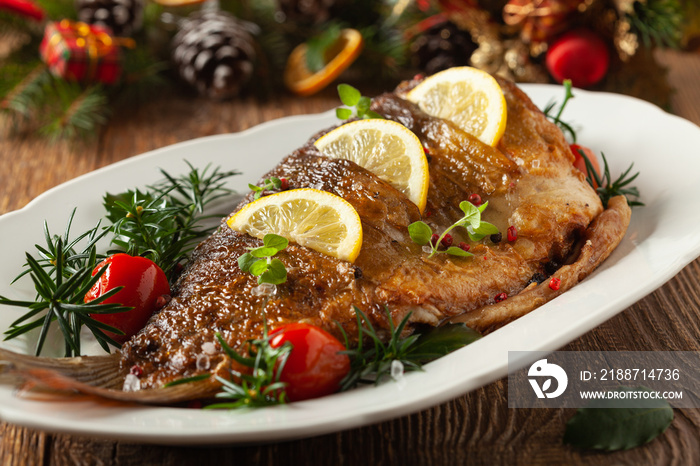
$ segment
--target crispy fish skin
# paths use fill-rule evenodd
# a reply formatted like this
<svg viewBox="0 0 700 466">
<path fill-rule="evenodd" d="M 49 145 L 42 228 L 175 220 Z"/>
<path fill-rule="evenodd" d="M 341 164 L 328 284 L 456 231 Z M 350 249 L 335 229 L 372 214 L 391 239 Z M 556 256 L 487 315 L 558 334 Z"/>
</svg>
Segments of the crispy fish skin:
<svg viewBox="0 0 700 466">
<path fill-rule="evenodd" d="M 213 395 L 220 385 L 213 378 L 163 390 L 163 383 L 208 372 L 224 375 L 224 369 L 232 365 L 214 338 L 219 331 L 230 346 L 242 349 L 246 340 L 261 337 L 265 321 L 270 329 L 285 323 L 303 321 L 320 326 L 339 337 L 341 325 L 352 339 L 357 332 L 354 305 L 367 313 L 374 327 L 385 334 L 389 325 L 384 308 L 388 308 L 395 323 L 410 313 L 410 322 L 437 325 L 449 319 L 462 319 L 479 330 L 490 331 L 552 299 L 557 294 L 532 281 L 554 272 L 562 276 L 563 290 L 573 286 L 604 260 L 623 237 L 629 221 L 629 208 L 624 201 L 611 201 L 611 208 L 604 211 L 596 194 L 572 165 L 573 157 L 558 127 L 552 125 L 516 86 L 506 81 L 500 81 L 508 104 L 507 130 L 496 148 L 485 145 L 449 122 L 425 114 L 400 96 L 410 84 L 374 99 L 373 110 L 402 123 L 417 134 L 429 152 L 430 186 L 424 219 L 437 233 L 445 229 L 463 215 L 457 206 L 473 192 L 490 203 L 482 218 L 498 226 L 504 237 L 499 243 L 488 239 L 470 245 L 474 258 L 459 258 L 440 254 L 429 259 L 421 247 L 410 241 L 407 225 L 421 218 L 417 208 L 403 194 L 353 162 L 323 157 L 310 143 L 289 156 L 262 178 L 286 177 L 291 188 L 320 188 L 343 197 L 356 208 L 362 221 L 364 244 L 354 265 L 291 243 L 278 257 L 287 265 L 288 282 L 277 286 L 275 294 L 260 293 L 256 278 L 240 270 L 236 259 L 249 250 L 263 243 L 224 225 L 198 246 L 174 290 L 172 301 L 151 318 L 146 327 L 122 347 L 120 357 L 109 362 L 122 380 L 134 365 L 141 371 L 139 392 L 126 392 L 107 388 L 106 381 L 92 383 L 92 376 L 84 377 L 72 388 L 105 397 L 163 404 Z M 70 380 L 73 365 L 56 363 L 60 384 Z M 517 242 L 505 240 L 505 230 L 514 225 L 518 231 Z M 33 374 L 34 380 L 48 381 L 44 364 Z M 24 360 L 13 362 L 24 375 L 33 367 Z M 464 232 L 455 231 L 455 242 L 470 242 Z M 511 298 L 497 303 L 496 295 L 506 293 Z M 253 200 L 252 192 L 236 209 Z M 110 380 L 108 387 L 115 388 L 119 381 Z"/>
</svg>

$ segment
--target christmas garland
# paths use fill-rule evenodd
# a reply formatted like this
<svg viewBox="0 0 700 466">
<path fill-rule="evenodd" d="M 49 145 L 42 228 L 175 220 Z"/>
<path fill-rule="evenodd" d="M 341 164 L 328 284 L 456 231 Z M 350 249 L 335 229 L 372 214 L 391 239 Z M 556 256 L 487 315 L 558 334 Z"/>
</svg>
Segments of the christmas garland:
<svg viewBox="0 0 700 466">
<path fill-rule="evenodd" d="M 470 65 L 523 82 L 553 82 L 571 79 L 575 86 L 625 92 L 665 106 L 670 91 L 651 53 L 654 47 L 692 45 L 697 27 L 686 13 L 700 10 L 700 0 L 383 0 L 218 0 L 0 0 L 0 42 L 7 45 L 0 49 L 0 109 L 16 132 L 36 131 L 59 138 L 92 133 L 106 122 L 117 104 L 136 95 L 138 103 L 165 84 L 184 82 L 204 96 L 219 99 L 233 98 L 242 92 L 275 91 L 286 88 L 305 96 L 326 86 L 350 65 L 343 78 L 357 83 L 390 84 L 419 72 L 430 74 L 452 66 Z"/>
</svg>

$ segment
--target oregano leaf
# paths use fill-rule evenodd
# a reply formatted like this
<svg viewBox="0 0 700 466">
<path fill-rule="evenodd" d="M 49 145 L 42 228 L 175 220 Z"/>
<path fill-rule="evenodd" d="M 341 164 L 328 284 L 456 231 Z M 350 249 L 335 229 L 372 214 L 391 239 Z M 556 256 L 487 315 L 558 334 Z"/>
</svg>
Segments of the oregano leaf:
<svg viewBox="0 0 700 466">
<path fill-rule="evenodd" d="M 287 278 L 287 272 L 285 267 L 283 263 L 278 259 L 273 259 L 268 265 L 267 269 L 259 276 L 258 283 L 280 284 L 285 282 Z"/>
<path fill-rule="evenodd" d="M 473 256 L 473 254 L 458 247 L 451 246 L 444 252 L 451 255 L 465 257 L 469 257 Z"/>
<path fill-rule="evenodd" d="M 262 246 L 264 247 L 259 247 L 251 250 L 250 253 L 253 257 L 260 258 L 264 258 L 273 256 L 279 251 L 273 247 L 268 247 Z"/>
<path fill-rule="evenodd" d="M 425 223 L 421 221 L 417 221 L 412 223 L 408 227 L 408 231 L 411 238 L 416 244 L 421 245 L 428 244 L 432 235 L 432 229 Z"/>
<path fill-rule="evenodd" d="M 337 118 L 342 120 L 346 120 L 352 117 L 353 111 L 347 108 L 337 108 L 336 111 L 336 116 Z"/>
<path fill-rule="evenodd" d="M 244 272 L 249 272 L 251 267 L 253 263 L 254 263 L 260 260 L 254 257 L 249 253 L 245 253 L 238 258 L 238 264 L 240 269 Z"/>
<path fill-rule="evenodd" d="M 360 91 L 352 86 L 343 83 L 338 85 L 337 90 L 342 103 L 349 107 L 353 107 L 357 105 L 362 97 Z"/>
<path fill-rule="evenodd" d="M 635 399 L 627 398 L 593 400 L 580 410 L 568 421 L 563 439 L 564 443 L 581 448 L 612 451 L 629 449 L 646 444 L 665 431 L 672 421 L 674 416 L 672 409 L 666 400 L 661 399 L 640 397 Z M 623 387 L 616 389 L 621 392 L 652 392 L 646 387 Z"/>
<path fill-rule="evenodd" d="M 270 248 L 274 248 L 278 252 L 283 250 L 288 247 L 289 241 L 285 238 L 281 236 L 271 233 L 264 235 L 263 242 L 264 246 Z"/>
<path fill-rule="evenodd" d="M 249 271 L 252 275 L 257 276 L 259 276 L 263 274 L 268 269 L 269 265 L 266 260 L 258 260 L 258 261 L 254 263 L 250 266 Z"/>
</svg>

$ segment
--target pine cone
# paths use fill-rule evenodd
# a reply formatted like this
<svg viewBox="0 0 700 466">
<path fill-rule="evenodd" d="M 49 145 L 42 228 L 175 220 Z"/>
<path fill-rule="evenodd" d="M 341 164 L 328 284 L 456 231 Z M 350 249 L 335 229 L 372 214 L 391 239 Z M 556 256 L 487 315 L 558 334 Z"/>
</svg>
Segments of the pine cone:
<svg viewBox="0 0 700 466">
<path fill-rule="evenodd" d="M 468 65 L 472 53 L 477 49 L 477 45 L 472 40 L 470 34 L 460 29 L 453 22 L 447 22 L 431 27 L 425 31 L 412 42 L 411 47 L 413 65 L 428 74 L 432 74 L 451 67 Z"/>
<path fill-rule="evenodd" d="M 145 0 L 76 0 L 75 4 L 79 20 L 85 23 L 101 25 L 109 28 L 115 36 L 129 36 L 141 28 L 143 21 L 143 12 Z"/>
<path fill-rule="evenodd" d="M 285 15 L 285 21 L 289 21 L 304 24 L 320 24 L 331 18 L 331 10 L 336 4 L 338 0 L 278 0 L 278 4 L 279 10 Z"/>
<path fill-rule="evenodd" d="M 181 77 L 196 88 L 200 94 L 217 99 L 226 99 L 236 96 L 252 75 L 256 55 L 254 39 L 243 22 L 224 12 L 206 12 L 191 15 L 173 39 L 172 48 L 172 56 Z"/>
</svg>

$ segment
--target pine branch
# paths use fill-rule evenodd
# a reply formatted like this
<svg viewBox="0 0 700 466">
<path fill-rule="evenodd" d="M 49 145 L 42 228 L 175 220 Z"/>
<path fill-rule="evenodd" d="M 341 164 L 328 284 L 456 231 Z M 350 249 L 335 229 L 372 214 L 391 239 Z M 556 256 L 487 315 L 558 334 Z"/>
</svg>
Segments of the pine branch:
<svg viewBox="0 0 700 466">
<path fill-rule="evenodd" d="M 39 96 L 44 85 L 49 78 L 49 72 L 43 63 L 39 62 L 35 62 L 31 68 L 19 65 L 8 65 L 2 68 L 3 78 L 3 87 L 7 87 L 7 90 L 3 89 L 4 98 L 0 102 L 0 109 L 19 115 L 28 119 L 38 106 Z M 12 78 L 18 76 L 22 77 L 18 81 Z"/>
<path fill-rule="evenodd" d="M 646 2 L 637 1 L 633 2 L 633 14 L 628 14 L 627 18 L 630 22 L 633 31 L 639 35 L 645 47 L 649 48 L 653 45 L 664 47 L 678 48 L 681 37 L 681 27 L 683 19 L 681 6 L 678 0 L 649 0 Z"/>
<path fill-rule="evenodd" d="M 53 138 L 67 137 L 71 138 L 78 135 L 87 136 L 99 126 L 106 123 L 109 111 L 108 104 L 108 99 L 102 87 L 97 85 L 84 88 L 75 83 L 70 83 L 61 79 L 53 78 L 51 83 L 44 88 L 48 91 L 53 91 L 53 108 L 47 123 L 40 129 L 43 134 Z"/>
</svg>

